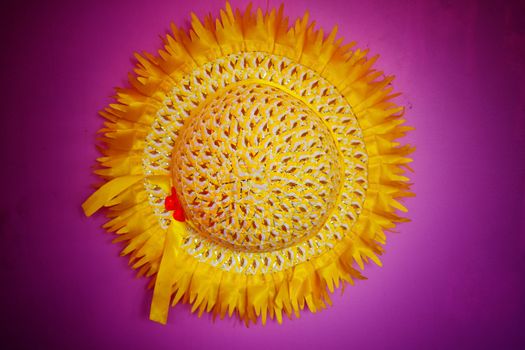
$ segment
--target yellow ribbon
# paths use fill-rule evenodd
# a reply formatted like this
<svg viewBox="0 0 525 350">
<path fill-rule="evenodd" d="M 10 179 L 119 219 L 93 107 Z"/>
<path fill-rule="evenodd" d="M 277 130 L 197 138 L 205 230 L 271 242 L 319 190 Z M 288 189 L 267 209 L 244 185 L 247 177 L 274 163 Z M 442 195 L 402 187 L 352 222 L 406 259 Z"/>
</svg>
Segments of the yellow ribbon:
<svg viewBox="0 0 525 350">
<path fill-rule="evenodd" d="M 90 216 L 98 210 L 109 203 L 117 196 L 140 180 L 145 177 L 142 175 L 131 175 L 129 176 L 124 176 L 115 178 L 110 181 L 106 183 L 102 186 L 85 201 L 82 205 L 84 211 L 86 216 Z"/>
<path fill-rule="evenodd" d="M 176 267 L 176 260 L 181 241 L 186 228 L 184 222 L 180 222 L 176 220 L 172 220 L 166 232 L 164 248 L 155 284 L 150 312 L 150 319 L 162 324 L 166 324 L 168 315 Z"/>
</svg>

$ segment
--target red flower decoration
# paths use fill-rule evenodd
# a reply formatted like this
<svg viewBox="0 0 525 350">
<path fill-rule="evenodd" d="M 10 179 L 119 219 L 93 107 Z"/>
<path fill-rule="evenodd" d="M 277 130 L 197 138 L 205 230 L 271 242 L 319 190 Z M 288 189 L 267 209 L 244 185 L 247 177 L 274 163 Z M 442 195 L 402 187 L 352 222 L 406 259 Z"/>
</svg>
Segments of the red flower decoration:
<svg viewBox="0 0 525 350">
<path fill-rule="evenodd" d="M 173 211 L 173 218 L 178 221 L 183 222 L 185 221 L 185 215 L 183 209 L 177 196 L 175 188 L 172 187 L 171 191 L 172 191 L 171 195 L 166 197 L 165 200 L 165 206 L 166 210 L 171 211 Z"/>
</svg>

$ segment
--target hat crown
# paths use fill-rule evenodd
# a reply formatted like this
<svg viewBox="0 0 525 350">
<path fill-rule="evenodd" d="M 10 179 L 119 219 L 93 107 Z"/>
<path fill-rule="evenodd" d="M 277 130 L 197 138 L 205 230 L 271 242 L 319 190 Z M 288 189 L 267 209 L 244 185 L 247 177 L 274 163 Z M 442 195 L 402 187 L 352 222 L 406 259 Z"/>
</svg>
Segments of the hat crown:
<svg viewBox="0 0 525 350">
<path fill-rule="evenodd" d="M 219 91 L 202 103 L 179 133 L 173 154 L 173 170 L 174 182 L 189 221 L 199 233 L 216 242 L 238 250 L 249 251 L 266 251 L 285 248 L 314 235 L 324 223 L 336 202 L 342 180 L 338 149 L 330 131 L 320 117 L 297 97 L 268 84 L 234 85 Z"/>
</svg>

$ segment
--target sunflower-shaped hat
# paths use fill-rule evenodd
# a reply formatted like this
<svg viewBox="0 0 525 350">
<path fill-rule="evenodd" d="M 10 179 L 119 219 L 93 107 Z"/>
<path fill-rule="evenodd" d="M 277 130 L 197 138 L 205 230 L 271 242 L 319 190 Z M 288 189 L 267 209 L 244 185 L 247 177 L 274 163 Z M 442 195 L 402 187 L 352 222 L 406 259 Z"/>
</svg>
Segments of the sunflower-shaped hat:
<svg viewBox="0 0 525 350">
<path fill-rule="evenodd" d="M 397 214 L 407 210 L 397 199 L 411 195 L 405 171 L 412 149 L 395 141 L 411 129 L 403 124 L 403 108 L 394 104 L 391 83 L 393 78 L 371 68 L 377 57 L 368 58 L 366 52 L 336 39 L 336 28 L 327 36 L 310 21 L 307 14 L 290 26 L 282 8 L 264 13 L 260 10 L 235 11 L 227 4 L 216 19 L 209 15 L 202 22 L 192 14 L 192 28 L 189 32 L 173 27 L 158 55 L 136 55 L 138 65 L 130 79 L 131 87 L 117 90 L 116 102 L 100 113 L 107 120 L 102 131 L 104 144 L 96 173 L 107 181 L 82 205 L 88 217 L 104 206 L 109 220 L 103 227 L 119 236 L 115 240 L 125 242 L 124 255 L 129 255 L 133 266 L 142 275 L 152 277 L 153 297 L 150 319 L 166 324 L 169 306 L 184 302 L 192 304 L 192 310 L 221 316 L 236 314 L 247 324 L 271 317 L 279 322 L 307 307 L 314 312 L 330 303 L 329 293 L 342 283 L 363 277 L 359 271 L 369 259 L 378 264 L 386 232 L 405 219 Z"/>
</svg>

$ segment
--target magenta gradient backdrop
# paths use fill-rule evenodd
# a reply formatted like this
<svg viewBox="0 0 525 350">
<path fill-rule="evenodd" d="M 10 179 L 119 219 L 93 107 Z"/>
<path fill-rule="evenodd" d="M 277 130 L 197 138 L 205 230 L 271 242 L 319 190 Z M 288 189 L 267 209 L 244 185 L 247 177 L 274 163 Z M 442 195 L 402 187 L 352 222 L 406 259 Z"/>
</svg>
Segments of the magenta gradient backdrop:
<svg viewBox="0 0 525 350">
<path fill-rule="evenodd" d="M 287 1 L 285 10 L 293 20 L 308 9 L 323 29 L 339 24 L 340 35 L 382 55 L 376 67 L 397 75 L 394 86 L 405 94 L 398 101 L 407 106 L 407 118 L 416 129 L 407 139 L 416 146 L 413 180 L 417 197 L 407 201 L 412 221 L 390 234 L 383 268 L 369 266 L 365 271 L 369 279 L 332 296 L 334 306 L 318 314 L 303 313 L 301 319 L 246 328 L 234 318 L 213 323 L 207 315 L 199 319 L 185 305 L 172 309 L 167 327 L 148 321 L 151 291 L 146 290 L 146 279 L 137 279 L 109 235 L 102 231 L 103 216 L 86 219 L 79 208 L 96 178 L 90 172 L 98 153 L 94 147 L 95 133 L 103 122 L 96 112 L 110 102 L 114 86 L 122 85 L 133 66 L 132 52 L 158 49 L 171 21 L 188 27 L 189 12 L 217 14 L 223 1 L 122 1 L 46 1 L 2 6 L 2 88 L 1 132 L 3 200 L 0 205 L 0 343 L 0 348 L 115 349 L 431 349 L 525 349 L 525 330 L 525 23 L 523 2 L 487 1 Z M 254 1 L 263 8 L 277 6 L 278 1 Z M 233 5 L 245 7 L 242 1 L 233 1 Z"/>
</svg>

